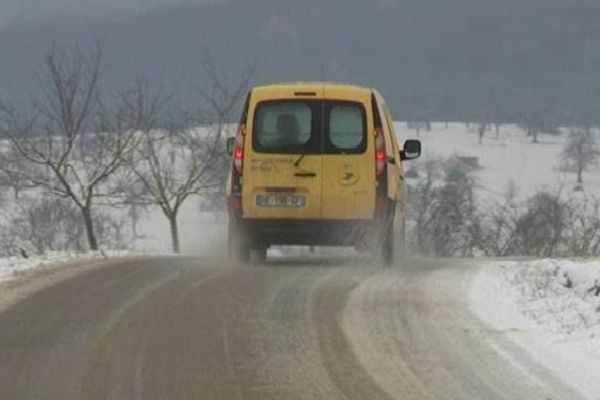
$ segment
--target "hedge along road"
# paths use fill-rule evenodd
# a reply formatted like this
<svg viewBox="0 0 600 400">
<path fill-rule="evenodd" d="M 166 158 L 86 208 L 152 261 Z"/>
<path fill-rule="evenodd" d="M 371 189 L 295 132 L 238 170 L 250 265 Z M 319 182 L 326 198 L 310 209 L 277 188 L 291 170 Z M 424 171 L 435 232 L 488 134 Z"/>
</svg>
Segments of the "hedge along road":
<svg viewBox="0 0 600 400">
<path fill-rule="evenodd" d="M 217 258 L 168 258 L 111 260 L 37 291 L 0 313 L 0 399 L 431 399 L 581 399 L 581 395 L 529 358 L 525 352 L 482 323 L 467 310 L 466 289 L 478 268 L 473 262 L 440 260 L 406 260 L 399 266 L 388 269 L 372 265 L 369 259 L 327 258 L 293 259 L 279 258 L 261 266 L 233 266 Z"/>
</svg>

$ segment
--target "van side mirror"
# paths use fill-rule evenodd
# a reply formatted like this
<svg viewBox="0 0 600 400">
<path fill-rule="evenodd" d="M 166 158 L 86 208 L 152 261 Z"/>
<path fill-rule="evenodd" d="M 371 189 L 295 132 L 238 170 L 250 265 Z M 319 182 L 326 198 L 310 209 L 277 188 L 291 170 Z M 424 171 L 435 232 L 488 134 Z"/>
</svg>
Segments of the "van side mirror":
<svg viewBox="0 0 600 400">
<path fill-rule="evenodd" d="M 233 155 L 235 144 L 235 138 L 231 137 L 226 139 L 226 148 L 227 154 L 232 155 Z"/>
<path fill-rule="evenodd" d="M 421 154 L 421 142 L 418 140 L 414 140 L 406 140 L 402 151 L 400 151 L 400 156 L 401 160 L 411 160 L 419 158 Z"/>
</svg>

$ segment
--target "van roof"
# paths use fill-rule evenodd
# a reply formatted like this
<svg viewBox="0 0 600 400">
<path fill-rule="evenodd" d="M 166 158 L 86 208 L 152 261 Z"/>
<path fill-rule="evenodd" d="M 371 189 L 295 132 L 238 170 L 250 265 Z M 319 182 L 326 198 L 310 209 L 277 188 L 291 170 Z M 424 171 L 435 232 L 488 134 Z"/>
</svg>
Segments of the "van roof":
<svg viewBox="0 0 600 400">
<path fill-rule="evenodd" d="M 315 91 L 318 89 L 342 89 L 346 91 L 354 92 L 362 94 L 370 94 L 374 92 L 373 89 L 361 86 L 341 83 L 330 82 L 310 81 L 306 82 L 300 81 L 294 82 L 284 82 L 266 85 L 256 86 L 251 90 L 254 92 L 260 92 L 267 93 L 273 91 L 285 90 L 286 89 L 292 90 Z"/>
</svg>

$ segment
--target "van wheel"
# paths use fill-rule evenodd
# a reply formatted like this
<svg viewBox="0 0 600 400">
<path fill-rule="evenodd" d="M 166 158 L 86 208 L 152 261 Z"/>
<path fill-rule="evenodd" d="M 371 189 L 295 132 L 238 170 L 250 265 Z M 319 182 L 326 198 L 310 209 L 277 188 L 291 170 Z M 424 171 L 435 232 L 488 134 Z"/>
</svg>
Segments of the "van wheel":
<svg viewBox="0 0 600 400">
<path fill-rule="evenodd" d="M 230 247 L 230 257 L 235 261 L 242 264 L 247 264 L 250 260 L 251 252 L 249 246 L 245 243 L 232 243 Z"/>
<path fill-rule="evenodd" d="M 231 259 L 237 262 L 244 264 L 248 263 L 250 260 L 250 248 L 249 243 L 245 236 L 241 231 L 239 225 L 232 221 L 229 221 L 228 226 L 228 245 L 229 255 Z"/>
<path fill-rule="evenodd" d="M 406 256 L 407 252 L 406 237 L 406 224 L 403 219 L 400 231 L 395 231 L 396 251 L 395 255 L 396 259 L 402 259 Z"/>
<path fill-rule="evenodd" d="M 384 266 L 390 266 L 394 263 L 395 253 L 394 230 L 393 221 L 390 221 L 385 229 L 382 240 L 381 247 L 381 256 Z"/>
<path fill-rule="evenodd" d="M 265 262 L 267 258 L 267 253 L 268 247 L 264 246 L 254 248 L 252 252 L 252 263 L 256 265 Z"/>
</svg>

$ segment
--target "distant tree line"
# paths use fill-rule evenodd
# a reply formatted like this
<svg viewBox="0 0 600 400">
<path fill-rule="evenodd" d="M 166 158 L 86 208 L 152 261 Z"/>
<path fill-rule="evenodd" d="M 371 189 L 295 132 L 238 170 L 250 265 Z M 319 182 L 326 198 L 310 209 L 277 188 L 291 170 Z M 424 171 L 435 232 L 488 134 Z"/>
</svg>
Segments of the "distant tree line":
<svg viewBox="0 0 600 400">
<path fill-rule="evenodd" d="M 447 160 L 427 161 L 410 174 L 413 178 L 409 187 L 409 230 L 407 234 L 410 247 L 416 254 L 447 257 L 492 256 L 496 257 L 515 256 L 554 257 L 559 256 L 600 256 L 600 199 L 587 195 L 583 192 L 551 191 L 541 190 L 521 201 L 514 185 L 510 182 L 504 195 L 497 201 L 477 201 L 475 194 L 477 183 L 473 177 L 474 167 L 455 156 Z"/>
</svg>

